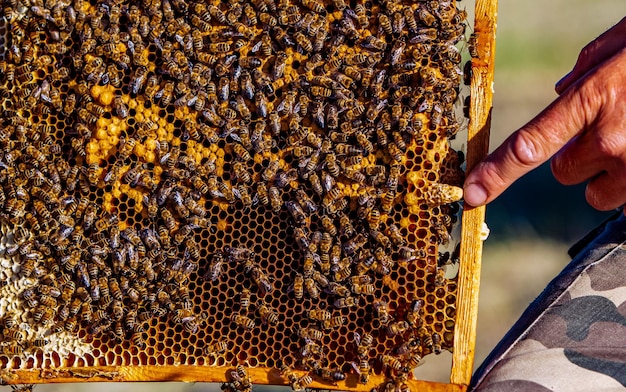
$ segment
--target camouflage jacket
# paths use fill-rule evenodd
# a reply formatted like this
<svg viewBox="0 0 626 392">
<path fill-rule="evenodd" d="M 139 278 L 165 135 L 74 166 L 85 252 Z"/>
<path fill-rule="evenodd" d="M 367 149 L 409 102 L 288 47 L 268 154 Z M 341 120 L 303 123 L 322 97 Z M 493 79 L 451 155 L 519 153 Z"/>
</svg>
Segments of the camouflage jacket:
<svg viewBox="0 0 626 392">
<path fill-rule="evenodd" d="M 512 328 L 475 373 L 470 390 L 483 392 L 510 391 L 568 391 L 626 391 L 626 218 L 620 213 L 618 218 L 607 223 L 595 238 L 579 251 L 570 264 L 551 282 L 540 296 L 531 304 Z"/>
</svg>

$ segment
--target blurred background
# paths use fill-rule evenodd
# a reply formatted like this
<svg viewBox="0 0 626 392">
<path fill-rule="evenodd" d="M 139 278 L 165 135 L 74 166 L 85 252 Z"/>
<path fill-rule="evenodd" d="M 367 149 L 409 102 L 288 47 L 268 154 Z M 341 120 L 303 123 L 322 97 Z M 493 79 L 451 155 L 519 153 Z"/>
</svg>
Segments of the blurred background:
<svg viewBox="0 0 626 392">
<path fill-rule="evenodd" d="M 549 164 L 545 164 L 520 180 L 498 199 L 487 207 L 487 222 L 492 232 L 484 245 L 478 320 L 477 344 L 475 362 L 477 367 L 530 303 L 570 260 L 566 250 L 585 234 L 611 215 L 614 212 L 597 212 L 587 205 L 584 196 L 584 185 L 566 187 L 553 180 Z M 554 84 L 573 67 L 581 49 L 588 43 L 626 15 L 626 3 L 622 0 L 600 0 L 591 2 L 583 0 L 525 1 L 499 1 L 496 58 L 495 91 L 491 143 L 492 150 L 512 132 L 530 120 L 555 98 Z"/>
<path fill-rule="evenodd" d="M 528 305 L 569 261 L 567 250 L 578 239 L 605 219 L 612 213 L 600 213 L 587 206 L 584 197 L 584 186 L 562 187 L 552 177 L 547 163 L 521 179 L 487 208 L 487 222 L 492 233 L 484 245 L 475 364 L 478 366 Z M 582 47 L 626 15 L 626 2 L 622 0 L 526 0 L 522 1 L 501 1 L 499 5 L 496 58 L 495 93 L 491 142 L 492 149 L 501 143 L 509 134 L 532 118 L 557 97 L 552 86 L 572 68 Z M 131 390 L 139 392 L 160 390 L 175 391 L 220 390 L 216 385 L 172 383 L 162 384 L 124 384 L 109 383 L 92 385 L 83 384 L 38 386 L 37 391 L 70 391 L 105 390 L 109 392 Z M 433 381 L 448 382 L 450 355 L 443 355 L 427 359 L 426 364 L 419 369 L 420 376 Z M 272 390 L 277 388 L 255 386 L 255 391 Z M 462 1 L 460 5 L 470 7 L 470 2 Z"/>
</svg>

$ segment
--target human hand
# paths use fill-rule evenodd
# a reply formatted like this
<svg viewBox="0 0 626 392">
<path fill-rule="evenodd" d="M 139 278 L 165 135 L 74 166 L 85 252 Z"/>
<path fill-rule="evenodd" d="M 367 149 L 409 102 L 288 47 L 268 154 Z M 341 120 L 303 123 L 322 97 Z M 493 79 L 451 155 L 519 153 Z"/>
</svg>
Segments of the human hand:
<svg viewBox="0 0 626 392">
<path fill-rule="evenodd" d="M 566 185 L 589 181 L 586 190 L 587 201 L 595 208 L 605 210 L 616 208 L 626 203 L 626 17 L 619 23 L 592 42 L 583 49 L 573 70 L 557 83 L 556 91 L 561 95 L 536 117 L 509 137 L 506 141 L 470 172 L 465 181 L 465 202 L 470 205 L 477 206 L 491 202 L 516 180 L 554 156 L 551 162 L 553 174 L 558 181 Z"/>
</svg>

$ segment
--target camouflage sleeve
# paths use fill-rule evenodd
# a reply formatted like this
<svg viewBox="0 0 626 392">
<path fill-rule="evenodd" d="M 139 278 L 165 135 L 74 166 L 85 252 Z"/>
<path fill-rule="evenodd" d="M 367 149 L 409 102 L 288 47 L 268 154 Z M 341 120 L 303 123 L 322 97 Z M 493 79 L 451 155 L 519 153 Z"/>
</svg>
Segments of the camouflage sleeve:
<svg viewBox="0 0 626 392">
<path fill-rule="evenodd" d="M 540 296 L 531 304 L 512 328 L 475 373 L 470 390 L 483 392 L 516 391 L 626 391 L 626 218 L 620 213 L 618 218 L 607 223 L 601 232 L 578 253 L 567 267 L 551 282 Z"/>
</svg>

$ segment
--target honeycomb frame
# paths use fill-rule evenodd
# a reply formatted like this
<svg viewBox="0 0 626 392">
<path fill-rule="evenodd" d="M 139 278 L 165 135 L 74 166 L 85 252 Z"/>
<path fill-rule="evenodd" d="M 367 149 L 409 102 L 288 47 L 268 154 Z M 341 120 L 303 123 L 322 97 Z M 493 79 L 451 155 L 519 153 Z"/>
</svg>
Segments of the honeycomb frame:
<svg viewBox="0 0 626 392">
<path fill-rule="evenodd" d="M 140 354 L 137 360 L 132 355 L 127 359 L 128 363 L 122 364 L 118 364 L 113 360 L 113 366 L 93 366 L 89 364 L 90 360 L 83 359 L 83 364 L 88 366 L 80 366 L 82 359 L 78 359 L 73 364 L 79 364 L 78 368 L 72 366 L 65 368 L 64 366 L 56 367 L 54 364 L 55 359 L 48 358 L 48 365 L 53 364 L 51 367 L 46 365 L 45 359 L 38 354 L 36 356 L 35 363 L 40 362 L 44 364 L 44 369 L 8 371 L 2 374 L 2 380 L 9 383 L 28 382 L 64 382 L 72 380 L 83 380 L 87 379 L 91 381 L 102 380 L 140 380 L 144 381 L 148 379 L 159 380 L 164 380 L 183 379 L 187 381 L 223 381 L 233 380 L 231 374 L 233 366 L 210 366 L 212 376 L 207 376 L 204 370 L 198 371 L 198 366 L 185 364 L 187 360 L 179 355 L 177 359 L 165 359 L 165 363 L 153 363 L 151 366 L 148 352 L 143 358 Z M 248 370 L 255 383 L 263 383 L 278 384 L 287 382 L 277 371 L 277 362 L 274 362 L 273 371 L 266 372 L 262 369 L 256 369 L 253 367 Z M 331 385 L 327 382 L 320 383 L 317 379 L 310 385 L 313 387 L 335 388 L 348 386 L 351 389 L 359 389 L 365 387 L 355 382 L 356 375 L 349 374 L 346 382 L 339 382 L 335 385 Z M 111 105 L 113 97 L 106 87 L 102 88 L 93 88 L 90 92 L 92 96 L 104 104 L 107 102 Z M 114 144 L 104 142 L 96 147 L 87 143 L 86 161 L 90 164 L 94 162 L 89 162 L 91 150 L 105 151 L 114 148 Z M 213 252 L 209 252 L 201 256 L 205 259 L 210 255 L 214 255 L 219 252 L 219 249 L 227 246 L 231 246 L 237 241 L 222 241 L 223 247 L 217 246 L 217 242 L 213 242 Z M 229 267 L 229 273 L 234 270 L 232 279 L 242 275 L 242 270 L 247 267 L 243 265 L 236 265 L 234 269 Z M 135 200 L 135 206 L 141 205 L 140 198 L 135 195 L 128 194 L 129 199 L 122 201 L 123 204 L 131 200 Z M 371 375 L 372 383 L 378 382 L 373 386 L 383 384 L 384 376 Z M 224 225 L 216 222 L 218 236 L 223 229 L 227 229 L 230 225 Z M 274 241 L 269 242 L 279 243 L 287 241 L 275 232 Z M 235 228 L 244 231 L 248 226 L 254 223 L 248 220 L 247 223 Z M 120 181 L 118 191 L 121 191 L 119 196 L 123 198 L 124 192 L 122 181 Z M 247 354 L 242 357 L 237 357 L 236 362 L 248 361 Z M 126 344 L 124 349 L 128 349 L 132 350 L 133 346 L 126 342 L 122 342 L 122 347 Z M 161 321 L 152 326 L 155 330 L 166 329 L 168 327 L 155 327 L 155 325 L 160 325 Z M 306 371 L 297 370 L 293 371 L 300 376 L 306 374 Z M 270 252 L 266 255 L 260 257 L 265 258 L 280 251 L 277 248 L 277 252 Z M 130 100 L 123 102 L 130 107 L 134 104 Z M 291 223 L 285 223 L 284 229 L 289 230 Z M 21 366 L 21 361 L 12 363 L 17 367 Z M 216 203 L 217 208 L 228 208 L 228 206 L 219 206 L 220 203 Z M 99 355 L 94 355 L 92 361 L 96 362 Z M 152 338 L 156 334 L 148 333 L 148 339 Z M 204 274 L 208 273 L 206 265 L 202 271 Z M 156 339 L 153 344 L 148 341 L 148 345 L 159 344 Z M 7 361 L 6 366 L 11 367 L 12 361 Z M 272 265 L 262 265 L 260 266 L 269 269 Z M 294 216 L 286 218 L 287 222 L 296 217 Z M 211 244 L 207 244 L 202 248 L 210 248 Z M 470 164 L 469 151 L 468 153 L 468 167 Z M 214 215 L 220 215 L 219 209 L 218 209 Z M 237 303 L 233 299 L 230 303 L 234 305 Z M 262 175 L 261 170 L 257 170 L 256 173 Z M 146 367 L 142 360 L 149 364 Z M 259 253 L 266 251 L 265 249 L 261 249 Z M 83 331 L 83 335 L 87 335 L 87 331 Z M 211 291 L 202 289 L 200 292 Z M 291 350 L 290 354 L 299 349 Z M 124 355 L 122 350 L 118 355 Z M 139 364 L 143 365 L 139 367 L 133 366 Z M 447 339 L 444 344 L 451 342 Z M 200 354 L 196 357 L 201 357 L 205 355 Z M 267 221 L 274 221 L 270 217 Z M 232 362 L 225 359 L 225 363 Z M 396 287 L 402 287 L 405 285 L 402 284 Z M 204 286 L 207 286 L 205 278 Z M 406 204 L 409 204 L 405 197 Z M 467 384 L 465 381 L 460 384 Z M 131 190 L 126 187 L 126 191 Z M 355 187 L 353 191 L 358 191 Z M 456 340 L 458 335 L 454 335 Z M 219 361 L 214 361 L 219 365 Z M 180 375 L 185 372 L 185 376 Z M 442 203 L 446 205 L 447 201 Z M 434 233 L 436 242 L 436 233 Z M 430 254 L 435 251 L 429 251 Z M 106 199 L 103 203 L 107 203 Z M 228 302 L 227 298 L 224 302 Z M 278 308 L 280 305 L 274 307 Z"/>
</svg>

